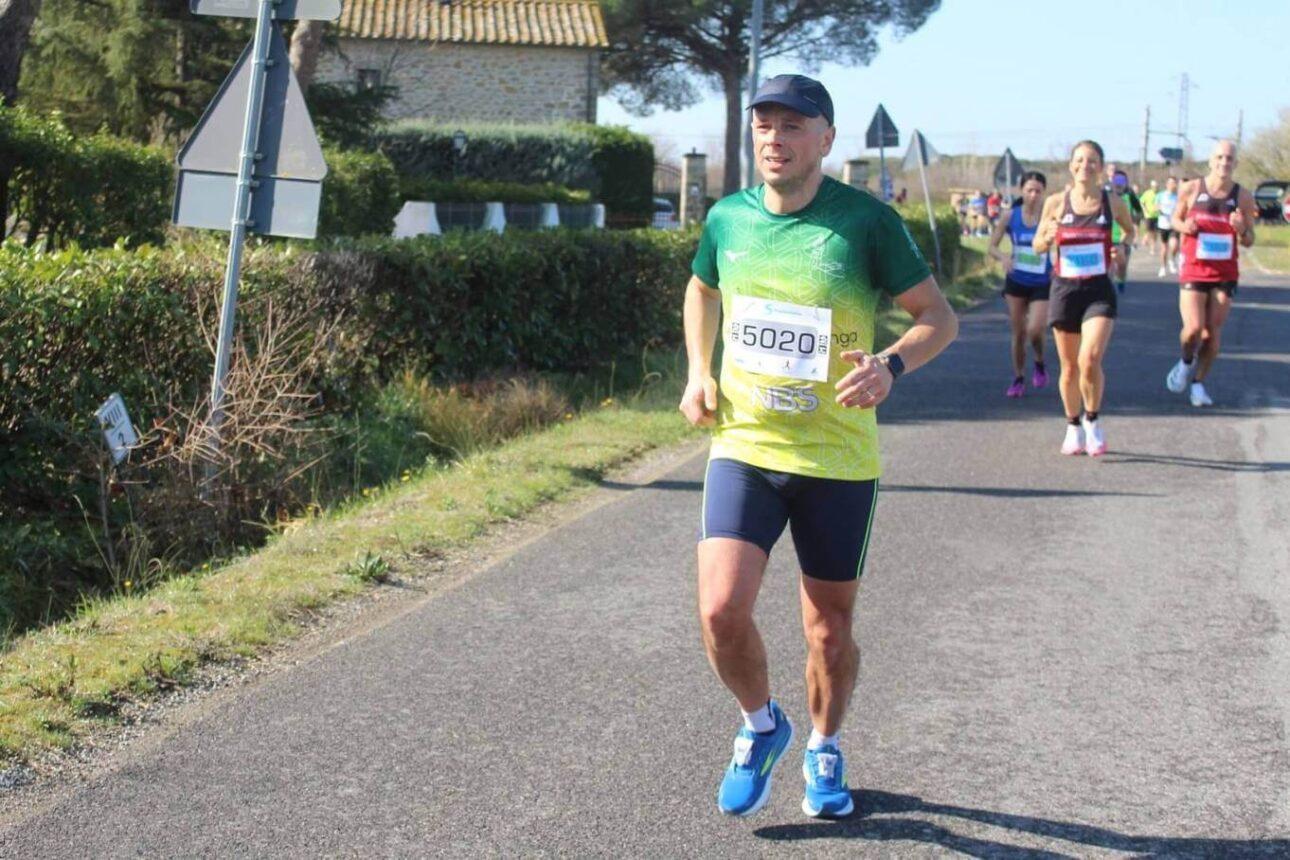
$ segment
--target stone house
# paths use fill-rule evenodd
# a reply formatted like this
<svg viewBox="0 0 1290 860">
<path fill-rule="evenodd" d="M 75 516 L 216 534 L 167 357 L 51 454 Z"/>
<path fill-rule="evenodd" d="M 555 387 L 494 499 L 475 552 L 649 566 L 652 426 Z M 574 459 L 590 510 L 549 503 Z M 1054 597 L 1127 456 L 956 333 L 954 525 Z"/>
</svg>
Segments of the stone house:
<svg viewBox="0 0 1290 860">
<path fill-rule="evenodd" d="M 344 0 L 337 27 L 338 45 L 320 55 L 316 80 L 332 82 L 351 82 L 359 86 L 394 85 L 399 95 L 385 109 L 389 118 L 422 118 L 442 121 L 531 122 L 595 121 L 600 52 L 609 46 L 598 0 Z"/>
</svg>

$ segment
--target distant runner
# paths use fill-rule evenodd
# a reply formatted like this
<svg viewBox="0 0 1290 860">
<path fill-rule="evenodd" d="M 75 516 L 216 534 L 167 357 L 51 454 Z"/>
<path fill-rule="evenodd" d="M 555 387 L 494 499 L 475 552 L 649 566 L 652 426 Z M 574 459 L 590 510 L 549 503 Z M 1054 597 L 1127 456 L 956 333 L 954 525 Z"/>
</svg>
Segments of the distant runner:
<svg viewBox="0 0 1290 860">
<path fill-rule="evenodd" d="M 1220 349 L 1222 329 L 1230 313 L 1239 278 L 1238 247 L 1253 246 L 1257 210 L 1251 193 L 1231 179 L 1237 162 L 1236 146 L 1230 141 L 1217 142 L 1209 159 L 1209 172 L 1206 177 L 1186 184 L 1180 193 L 1175 219 L 1181 239 L 1183 260 L 1180 276 L 1181 358 L 1166 377 L 1166 387 L 1173 393 L 1187 392 L 1193 407 L 1212 406 L 1212 401 L 1203 384 Z"/>
<path fill-rule="evenodd" d="M 1153 253 L 1155 248 L 1159 211 L 1156 198 L 1159 193 L 1157 180 L 1152 179 L 1150 183 L 1148 189 L 1140 195 L 1144 218 L 1144 229 L 1140 230 L 1139 239 L 1140 243 L 1146 247 L 1148 253 Z"/>
<path fill-rule="evenodd" d="M 958 322 L 899 215 L 872 195 L 822 175 L 821 166 L 835 139 L 833 104 L 823 84 L 801 75 L 780 75 L 765 82 L 751 101 L 754 149 L 764 184 L 726 197 L 712 207 L 702 233 L 683 305 L 689 379 L 679 408 L 693 425 L 715 427 L 705 483 L 698 557 L 698 602 L 703 641 L 713 669 L 738 702 L 743 718 L 717 797 L 720 811 L 743 816 L 761 809 L 770 795 L 772 770 L 792 741 L 793 726 L 770 690 L 765 650 L 752 615 L 770 552 L 787 524 L 791 529 L 801 571 L 799 583 L 806 645 L 807 702 L 813 729 L 804 754 L 804 813 L 816 817 L 842 817 L 854 811 L 838 735 L 857 674 L 859 653 L 852 634 L 852 616 L 870 538 L 880 473 L 875 410 L 897 379 L 931 360 L 955 338 Z M 884 296 L 913 316 L 913 325 L 895 344 L 872 355 L 876 309 Z M 717 334 L 724 343 L 719 385 L 711 373 Z"/>
<path fill-rule="evenodd" d="M 1157 195 L 1156 202 L 1159 212 L 1157 223 L 1157 232 L 1160 243 L 1160 266 L 1157 277 L 1163 278 L 1169 273 L 1178 273 L 1175 259 L 1177 252 L 1177 236 L 1174 226 L 1173 218 L 1178 204 L 1178 181 L 1174 176 L 1168 176 L 1165 189 Z"/>
<path fill-rule="evenodd" d="M 1122 295 L 1125 291 L 1127 276 L 1127 267 L 1132 247 L 1132 241 L 1127 241 L 1119 223 L 1112 223 L 1112 244 L 1119 249 L 1113 269 L 1112 279 L 1118 292 Z M 1129 187 L 1127 174 L 1122 170 L 1113 170 L 1110 188 L 1111 194 L 1119 197 L 1130 211 L 1135 228 L 1141 214 L 1141 209 L 1136 196 Z"/>
<path fill-rule="evenodd" d="M 1134 231 L 1128 207 L 1122 199 L 1107 192 L 1100 182 L 1104 157 L 1101 145 L 1087 139 L 1075 145 L 1069 162 L 1074 185 L 1068 191 L 1051 195 L 1046 201 L 1033 248 L 1046 254 L 1051 246 L 1057 248 L 1057 261 L 1049 305 L 1049 319 L 1061 364 L 1060 391 L 1067 418 L 1066 434 L 1060 451 L 1068 456 L 1085 452 L 1094 457 L 1104 455 L 1108 449 L 1099 419 L 1105 384 L 1102 362 L 1113 331 L 1117 308 L 1117 294 L 1109 276 L 1117 253 L 1111 241 L 1112 222 L 1120 224 L 1126 242 L 1131 242 Z"/>
<path fill-rule="evenodd" d="M 1020 185 L 1022 193 L 1020 205 L 1013 206 L 997 223 L 991 237 L 988 253 L 1004 267 L 1006 274 L 1003 290 L 1012 328 L 1011 349 L 1014 377 L 1005 394 L 1014 398 L 1023 396 L 1025 389 L 1025 369 L 1026 345 L 1029 340 L 1034 356 L 1034 369 L 1030 384 L 1037 389 L 1045 387 L 1048 382 L 1044 357 L 1044 346 L 1052 268 L 1049 254 L 1036 252 L 1032 243 L 1039 224 L 1046 186 L 1046 177 L 1036 170 L 1022 174 Z M 999 247 L 1005 235 L 1009 237 L 1012 252 L 1004 254 Z"/>
</svg>

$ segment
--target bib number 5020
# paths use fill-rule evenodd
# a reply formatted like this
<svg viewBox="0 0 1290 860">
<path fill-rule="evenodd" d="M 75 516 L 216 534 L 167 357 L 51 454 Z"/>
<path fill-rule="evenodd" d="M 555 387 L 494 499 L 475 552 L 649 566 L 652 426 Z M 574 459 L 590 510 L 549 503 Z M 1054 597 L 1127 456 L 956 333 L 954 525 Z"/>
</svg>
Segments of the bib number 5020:
<svg viewBox="0 0 1290 860">
<path fill-rule="evenodd" d="M 827 379 L 830 345 L 831 309 L 741 296 L 735 296 L 726 342 L 732 359 L 737 366 L 749 372 L 765 375 L 823 382 Z"/>
</svg>

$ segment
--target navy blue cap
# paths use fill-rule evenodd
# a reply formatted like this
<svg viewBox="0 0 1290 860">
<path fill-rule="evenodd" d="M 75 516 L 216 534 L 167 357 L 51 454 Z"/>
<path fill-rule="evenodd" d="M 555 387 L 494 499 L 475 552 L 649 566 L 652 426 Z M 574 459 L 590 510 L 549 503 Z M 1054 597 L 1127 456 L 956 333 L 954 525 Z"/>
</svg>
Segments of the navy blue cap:
<svg viewBox="0 0 1290 860">
<path fill-rule="evenodd" d="M 834 123 L 834 111 L 831 97 L 823 85 L 817 80 L 798 74 L 782 74 L 766 80 L 757 91 L 749 105 L 749 109 L 764 104 L 777 104 L 782 105 L 809 117 L 823 116 L 831 127 Z"/>
</svg>

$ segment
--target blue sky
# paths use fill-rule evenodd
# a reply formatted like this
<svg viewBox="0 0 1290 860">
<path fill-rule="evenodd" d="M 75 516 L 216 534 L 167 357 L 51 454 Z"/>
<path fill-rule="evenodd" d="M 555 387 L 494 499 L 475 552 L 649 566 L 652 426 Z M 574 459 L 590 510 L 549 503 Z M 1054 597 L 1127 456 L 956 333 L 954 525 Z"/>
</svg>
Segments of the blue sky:
<svg viewBox="0 0 1290 860">
<path fill-rule="evenodd" d="M 1141 0 L 945 0 L 924 27 L 898 41 L 885 33 L 879 54 L 869 67 L 823 66 L 818 75 L 834 96 L 839 137 L 831 163 L 863 155 L 863 133 L 879 101 L 885 105 L 901 133 L 902 150 L 915 126 L 942 152 L 993 154 L 1010 145 L 1021 158 L 1044 158 L 1063 153 L 1075 140 L 1090 136 L 1102 142 L 1111 158 L 1136 162 L 1142 141 L 1144 108 L 1151 105 L 1153 131 L 1177 130 L 1179 91 L 1183 72 L 1191 79 L 1188 135 L 1198 151 L 1210 147 L 1209 135 L 1234 135 L 1239 111 L 1244 110 L 1244 137 L 1275 123 L 1279 107 L 1290 107 L 1290 0 L 1164 0 L 1158 3 Z M 623 124 L 656 137 L 678 152 L 695 148 L 719 156 L 724 123 L 723 100 L 716 93 L 694 108 L 641 118 L 628 115 L 611 97 L 599 100 L 599 123 Z M 1175 142 L 1171 136 L 1152 133 L 1151 152 Z M 781 62 L 766 65 L 764 75 L 797 70 Z"/>
</svg>

